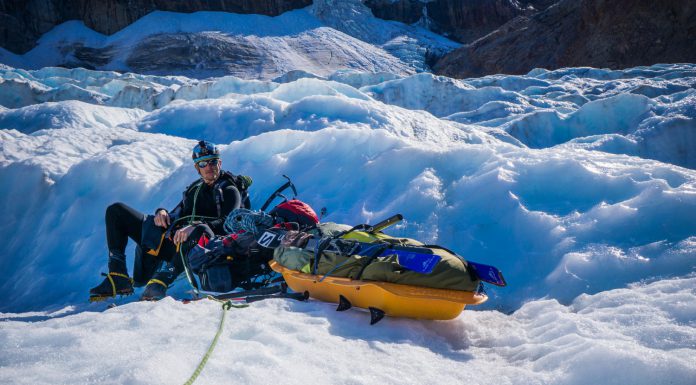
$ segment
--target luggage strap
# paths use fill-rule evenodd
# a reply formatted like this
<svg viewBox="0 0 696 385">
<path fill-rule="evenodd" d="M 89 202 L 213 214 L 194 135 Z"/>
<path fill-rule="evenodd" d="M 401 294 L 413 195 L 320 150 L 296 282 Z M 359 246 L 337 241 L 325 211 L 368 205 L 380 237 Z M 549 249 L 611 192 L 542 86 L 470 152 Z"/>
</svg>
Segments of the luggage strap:
<svg viewBox="0 0 696 385">
<path fill-rule="evenodd" d="M 360 270 L 358 274 L 354 279 L 359 280 L 362 276 L 365 269 L 385 250 L 391 246 L 387 243 L 377 243 L 373 249 L 368 249 L 371 251 L 370 255 L 364 257 L 364 261 Z"/>
</svg>

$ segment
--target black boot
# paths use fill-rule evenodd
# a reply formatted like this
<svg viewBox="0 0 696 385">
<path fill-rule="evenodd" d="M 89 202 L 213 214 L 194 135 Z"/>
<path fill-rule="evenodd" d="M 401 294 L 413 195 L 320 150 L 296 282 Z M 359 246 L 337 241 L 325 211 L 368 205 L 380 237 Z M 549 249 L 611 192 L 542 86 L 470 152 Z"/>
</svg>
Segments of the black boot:
<svg viewBox="0 0 696 385">
<path fill-rule="evenodd" d="M 166 292 L 168 288 L 167 284 L 159 279 L 153 278 L 148 283 L 140 298 L 141 301 L 157 301 L 162 299 L 166 296 Z"/>
<path fill-rule="evenodd" d="M 155 274 L 153 278 L 149 280 L 145 289 L 141 295 L 140 300 L 153 301 L 159 300 L 165 297 L 167 289 L 172 285 L 183 268 L 181 266 L 179 258 L 173 258 L 175 259 L 162 265 L 158 271 Z"/>
<path fill-rule="evenodd" d="M 114 297 L 117 295 L 129 295 L 133 294 L 133 281 L 128 275 L 116 272 L 111 272 L 107 274 L 102 273 L 106 278 L 97 286 L 90 289 L 90 301 L 92 302 L 99 301 Z"/>
<path fill-rule="evenodd" d="M 106 278 L 97 286 L 90 289 L 90 302 L 100 301 L 120 295 L 129 295 L 133 294 L 133 281 L 128 275 L 125 261 L 125 257 L 124 253 L 111 251 L 109 257 L 108 267 L 110 272 L 107 274 L 102 273 Z"/>
</svg>

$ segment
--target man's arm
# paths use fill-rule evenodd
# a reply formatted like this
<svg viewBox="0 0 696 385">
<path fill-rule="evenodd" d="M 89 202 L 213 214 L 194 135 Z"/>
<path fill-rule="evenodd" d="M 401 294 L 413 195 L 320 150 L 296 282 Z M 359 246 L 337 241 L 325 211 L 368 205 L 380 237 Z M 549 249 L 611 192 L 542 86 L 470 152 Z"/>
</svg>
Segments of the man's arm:
<svg viewBox="0 0 696 385">
<path fill-rule="evenodd" d="M 167 211 L 165 208 L 161 207 L 155 210 L 155 217 L 154 219 L 155 225 L 162 227 L 166 229 L 170 227 L 173 222 L 180 218 L 184 216 L 184 211 L 186 204 L 188 188 L 184 191 L 182 200 L 171 211 Z"/>
</svg>

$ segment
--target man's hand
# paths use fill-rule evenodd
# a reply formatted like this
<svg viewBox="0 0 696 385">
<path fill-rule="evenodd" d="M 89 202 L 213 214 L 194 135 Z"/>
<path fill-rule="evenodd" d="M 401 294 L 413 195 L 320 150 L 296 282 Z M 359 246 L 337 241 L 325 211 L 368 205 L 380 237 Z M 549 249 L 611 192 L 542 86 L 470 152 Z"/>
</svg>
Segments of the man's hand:
<svg viewBox="0 0 696 385">
<path fill-rule="evenodd" d="M 160 210 L 155 214 L 154 221 L 155 225 L 161 227 L 166 228 L 164 229 L 168 228 L 171 223 L 171 221 L 168 212 L 165 210 Z"/>
<path fill-rule="evenodd" d="M 195 226 L 189 225 L 187 226 L 177 230 L 172 239 L 173 243 L 178 245 L 186 241 L 195 228 Z"/>
</svg>

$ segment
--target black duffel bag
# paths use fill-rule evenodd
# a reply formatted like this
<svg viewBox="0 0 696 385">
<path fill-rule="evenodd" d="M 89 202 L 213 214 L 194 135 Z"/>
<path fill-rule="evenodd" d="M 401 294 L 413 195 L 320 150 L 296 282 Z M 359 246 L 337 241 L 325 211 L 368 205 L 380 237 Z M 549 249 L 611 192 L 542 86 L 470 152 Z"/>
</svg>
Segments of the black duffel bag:
<svg viewBox="0 0 696 385">
<path fill-rule="evenodd" d="M 208 240 L 200 241 L 187 252 L 188 267 L 199 279 L 202 290 L 221 293 L 231 291 L 238 287 L 249 290 L 265 286 L 272 273 L 268 263 L 273 257 L 272 250 L 258 246 L 253 234 L 248 233 L 223 236 L 216 236 Z"/>
</svg>

